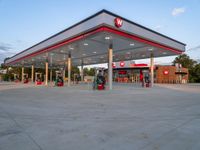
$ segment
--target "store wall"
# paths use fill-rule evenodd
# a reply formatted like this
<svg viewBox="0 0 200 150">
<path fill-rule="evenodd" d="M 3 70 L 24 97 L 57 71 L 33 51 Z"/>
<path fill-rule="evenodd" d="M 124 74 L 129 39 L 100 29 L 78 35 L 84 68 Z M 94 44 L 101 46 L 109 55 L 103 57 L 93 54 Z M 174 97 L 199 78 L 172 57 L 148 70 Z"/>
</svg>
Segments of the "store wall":
<svg viewBox="0 0 200 150">
<path fill-rule="evenodd" d="M 173 66 L 157 66 L 155 71 L 156 75 L 155 82 L 158 83 L 175 83 L 173 84 L 180 83 L 187 83 L 188 81 L 188 69 L 186 68 L 181 68 L 180 71 L 177 67 Z M 179 71 L 183 73 L 186 73 L 184 74 L 176 74 L 176 72 L 180 72 Z"/>
</svg>

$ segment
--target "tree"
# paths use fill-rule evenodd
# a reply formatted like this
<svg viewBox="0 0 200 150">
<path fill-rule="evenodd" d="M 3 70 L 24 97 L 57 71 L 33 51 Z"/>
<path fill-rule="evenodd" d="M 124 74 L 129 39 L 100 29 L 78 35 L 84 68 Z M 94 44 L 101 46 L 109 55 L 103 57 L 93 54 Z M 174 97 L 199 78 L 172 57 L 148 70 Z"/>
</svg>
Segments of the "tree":
<svg viewBox="0 0 200 150">
<path fill-rule="evenodd" d="M 9 57 L 8 57 L 4 59 L 4 65 L 5 63 L 9 58 L 10 60 L 10 57 Z"/>
<path fill-rule="evenodd" d="M 182 54 L 175 58 L 174 62 L 173 60 L 173 65 L 175 65 L 177 63 L 182 64 L 182 67 L 188 68 L 189 70 L 193 68 L 196 64 L 197 62 L 192 59 L 190 59 L 190 57 L 186 54 Z"/>
<path fill-rule="evenodd" d="M 78 67 L 76 66 L 72 66 L 71 72 L 73 73 L 71 74 L 80 74 L 80 71 Z"/>
<path fill-rule="evenodd" d="M 6 69 L 7 68 L 4 63 L 1 63 L 0 69 L 1 68 L 2 69 Z"/>
<path fill-rule="evenodd" d="M 196 65 L 195 66 L 191 71 L 190 75 L 192 78 L 191 77 L 191 82 L 196 82 L 200 83 L 200 63 Z"/>
<path fill-rule="evenodd" d="M 182 67 L 188 68 L 189 74 L 189 81 L 192 82 L 197 82 L 198 80 L 197 74 L 199 74 L 195 71 L 198 71 L 198 67 L 199 63 L 198 65 L 197 62 L 189 57 L 187 54 L 182 54 L 178 56 L 177 56 L 173 62 L 172 62 L 174 66 L 177 62 L 178 63 L 182 65 Z"/>
<path fill-rule="evenodd" d="M 91 69 L 85 68 L 83 69 L 84 75 L 93 76 L 95 75 L 95 68 L 89 68 Z"/>
<path fill-rule="evenodd" d="M 90 68 L 89 72 L 88 73 L 89 76 L 94 76 L 95 74 L 95 69 L 94 68 Z"/>
<path fill-rule="evenodd" d="M 87 68 L 85 68 L 83 69 L 84 75 L 88 75 L 89 73 L 89 69 Z"/>
</svg>

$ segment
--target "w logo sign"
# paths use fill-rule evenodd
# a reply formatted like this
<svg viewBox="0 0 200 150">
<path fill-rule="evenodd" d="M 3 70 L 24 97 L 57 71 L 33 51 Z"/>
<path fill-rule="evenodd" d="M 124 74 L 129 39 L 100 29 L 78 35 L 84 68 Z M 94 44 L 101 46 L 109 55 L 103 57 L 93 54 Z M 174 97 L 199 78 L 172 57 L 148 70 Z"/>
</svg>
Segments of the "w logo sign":
<svg viewBox="0 0 200 150">
<path fill-rule="evenodd" d="M 123 25 L 123 23 L 122 19 L 118 18 L 115 18 L 114 22 L 116 27 L 119 28 Z"/>
</svg>

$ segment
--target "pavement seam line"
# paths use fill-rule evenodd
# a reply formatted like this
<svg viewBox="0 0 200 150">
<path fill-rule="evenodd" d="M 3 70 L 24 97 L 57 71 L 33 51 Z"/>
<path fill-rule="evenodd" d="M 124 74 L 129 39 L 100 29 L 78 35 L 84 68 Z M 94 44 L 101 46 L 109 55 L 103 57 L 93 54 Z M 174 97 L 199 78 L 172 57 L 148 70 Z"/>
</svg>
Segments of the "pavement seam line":
<svg viewBox="0 0 200 150">
<path fill-rule="evenodd" d="M 23 129 L 21 130 L 25 132 L 24 133 L 36 146 L 40 149 L 38 150 L 43 150 L 41 146 L 37 143 L 31 135 L 27 133 L 25 129 L 13 118 L 11 114 L 6 111 L 4 110 L 6 109 L 1 108 L 8 116 L 8 118 L 9 116 L 11 120 L 21 129 Z"/>
<path fill-rule="evenodd" d="M 192 118 L 179 125 L 165 133 L 164 133 L 160 136 L 157 138 L 156 138 L 142 147 L 138 150 L 145 150 L 143 149 L 147 148 L 147 146 L 154 144 L 156 140 L 157 141 L 159 139 L 168 135 L 179 128 L 180 128 L 194 120 L 199 119 L 199 117 L 196 117 Z"/>
</svg>

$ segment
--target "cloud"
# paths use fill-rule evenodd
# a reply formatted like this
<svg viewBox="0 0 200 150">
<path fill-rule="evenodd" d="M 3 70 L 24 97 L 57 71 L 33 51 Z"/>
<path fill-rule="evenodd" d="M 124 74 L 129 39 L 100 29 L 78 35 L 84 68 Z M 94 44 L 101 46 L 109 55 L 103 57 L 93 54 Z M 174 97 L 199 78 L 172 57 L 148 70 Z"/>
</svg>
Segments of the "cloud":
<svg viewBox="0 0 200 150">
<path fill-rule="evenodd" d="M 19 43 L 23 43 L 23 41 L 21 40 L 17 40 L 14 42 Z"/>
<path fill-rule="evenodd" d="M 156 27 L 155 25 L 155 30 L 158 31 L 160 31 L 161 30 L 163 26 L 159 25 L 157 25 Z"/>
<path fill-rule="evenodd" d="M 5 43 L 0 42 L 0 64 L 4 62 L 2 61 L 7 57 L 9 57 L 14 54 L 12 45 Z"/>
<path fill-rule="evenodd" d="M 197 46 L 189 49 L 186 51 L 196 50 L 200 50 L 200 45 Z"/>
<path fill-rule="evenodd" d="M 16 52 L 1 52 L 0 50 L 0 64 L 3 63 L 5 58 L 10 57 L 16 54 Z"/>
<path fill-rule="evenodd" d="M 173 15 L 171 16 L 177 16 L 185 12 L 187 10 L 183 7 L 179 8 L 175 8 L 173 9 L 171 14 Z"/>
<path fill-rule="evenodd" d="M 0 51 L 5 52 L 10 51 L 12 48 L 13 47 L 9 44 L 4 43 L 0 43 Z"/>
</svg>

